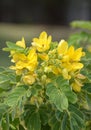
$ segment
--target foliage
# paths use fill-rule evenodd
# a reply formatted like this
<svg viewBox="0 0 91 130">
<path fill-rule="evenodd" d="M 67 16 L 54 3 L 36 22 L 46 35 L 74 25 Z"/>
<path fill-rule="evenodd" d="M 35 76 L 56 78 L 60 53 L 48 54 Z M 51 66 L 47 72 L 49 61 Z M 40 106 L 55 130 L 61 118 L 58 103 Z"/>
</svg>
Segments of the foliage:
<svg viewBox="0 0 91 130">
<path fill-rule="evenodd" d="M 90 130 L 91 126 L 91 75 L 90 77 L 91 71 L 91 67 L 90 63 L 91 59 L 90 56 L 91 51 L 86 46 L 90 46 L 91 40 L 91 34 L 87 32 L 83 32 L 71 35 L 68 40 L 68 42 L 62 39 L 59 43 L 57 42 L 53 42 L 51 36 L 47 36 L 47 32 L 42 32 L 38 38 L 34 38 L 29 48 L 25 43 L 24 37 L 22 40 L 15 43 L 7 42 L 7 47 L 2 50 L 11 52 L 10 53 L 11 62 L 14 64 L 8 68 L 0 67 L 0 126 L 1 130 Z M 86 29 L 90 28 L 91 24 L 83 21 L 75 22 L 72 26 L 77 27 L 81 27 Z M 83 52 L 82 50 L 83 47 Z"/>
</svg>

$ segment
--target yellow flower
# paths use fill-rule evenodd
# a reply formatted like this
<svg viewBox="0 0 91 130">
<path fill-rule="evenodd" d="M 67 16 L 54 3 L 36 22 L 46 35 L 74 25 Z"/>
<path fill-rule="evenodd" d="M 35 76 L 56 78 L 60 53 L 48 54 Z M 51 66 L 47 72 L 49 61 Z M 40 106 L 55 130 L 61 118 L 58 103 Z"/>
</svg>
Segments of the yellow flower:
<svg viewBox="0 0 91 130">
<path fill-rule="evenodd" d="M 85 55 L 85 54 L 86 53 L 82 52 L 82 48 L 79 48 L 75 50 L 73 46 L 70 46 L 70 47 L 67 52 L 66 54 L 69 58 L 70 63 L 71 62 L 75 61 L 73 62 L 77 62 L 80 61 L 81 57 Z"/>
<path fill-rule="evenodd" d="M 21 41 L 17 41 L 16 44 L 17 45 L 21 47 L 26 48 L 25 41 L 23 37 Z"/>
<path fill-rule="evenodd" d="M 10 61 L 14 62 L 18 62 L 19 60 L 23 61 L 26 60 L 26 55 L 21 53 L 14 53 L 12 56 L 13 59 Z"/>
<path fill-rule="evenodd" d="M 61 40 L 59 44 L 57 50 L 58 48 L 58 53 L 59 55 L 63 55 L 63 62 L 68 61 L 72 62 L 75 61 L 80 61 L 81 57 L 85 55 L 85 54 L 86 53 L 82 52 L 82 48 L 79 48 L 75 50 L 73 46 L 70 46 L 68 49 L 68 44 L 65 40 Z"/>
<path fill-rule="evenodd" d="M 15 63 L 15 66 L 11 66 L 10 68 L 16 70 L 17 73 L 18 71 L 20 75 L 20 71 L 21 73 L 23 69 L 26 69 L 30 71 L 34 71 L 37 65 L 37 55 L 35 49 L 31 49 L 28 55 L 26 56 L 23 54 L 18 54 L 20 55 L 16 54 L 15 53 L 15 57 L 12 57 L 15 59 L 13 59 Z"/>
<path fill-rule="evenodd" d="M 33 45 L 39 52 L 43 52 L 49 49 L 50 47 L 51 39 L 52 39 L 50 35 L 47 39 L 47 33 L 46 32 L 42 32 L 39 37 L 40 38 L 34 38 L 32 43 L 32 47 Z"/>
<path fill-rule="evenodd" d="M 83 68 L 83 64 L 78 61 L 80 61 L 82 56 L 84 56 L 84 52 L 82 52 L 82 48 L 77 48 L 79 49 L 74 50 L 74 48 L 72 45 L 68 50 L 66 54 L 63 58 L 63 62 L 67 62 L 65 61 L 69 62 L 70 64 L 70 68 L 69 66 L 70 69 L 75 71 L 76 70 L 82 69 Z M 67 59 L 68 60 L 66 60 L 66 59 Z"/>
<path fill-rule="evenodd" d="M 71 73 L 81 69 L 83 68 L 83 64 L 81 62 L 80 64 L 81 57 L 85 55 L 85 54 L 82 50 L 82 48 L 79 48 L 75 50 L 74 47 L 75 46 L 72 46 L 68 47 L 68 43 L 64 40 L 61 40 L 59 43 L 57 48 L 58 56 L 59 57 L 61 56 L 60 60 L 59 58 L 60 62 L 60 65 L 62 70 L 60 74 L 62 74 L 62 76 L 66 79 L 71 79 L 72 77 Z M 77 86 L 77 82 L 76 84 L 75 82 L 73 86 Z M 57 67 L 56 72 L 58 69 Z"/>
</svg>

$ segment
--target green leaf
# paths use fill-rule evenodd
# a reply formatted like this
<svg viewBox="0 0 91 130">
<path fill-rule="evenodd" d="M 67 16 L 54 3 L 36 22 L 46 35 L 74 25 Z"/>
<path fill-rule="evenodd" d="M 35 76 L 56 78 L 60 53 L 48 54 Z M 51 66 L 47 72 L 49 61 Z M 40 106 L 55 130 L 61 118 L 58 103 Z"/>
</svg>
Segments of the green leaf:
<svg viewBox="0 0 91 130">
<path fill-rule="evenodd" d="M 77 21 L 74 21 L 70 23 L 71 26 L 75 28 L 79 28 L 91 30 L 91 22 L 90 21 L 86 21 L 81 20 Z"/>
<path fill-rule="evenodd" d="M 54 113 L 49 120 L 49 123 L 48 123 L 51 128 L 51 130 L 61 130 L 61 122 L 59 122 L 56 118 Z"/>
<path fill-rule="evenodd" d="M 50 102 L 54 104 L 56 105 L 54 106 L 56 106 L 58 110 L 62 111 L 67 109 L 68 107 L 68 100 L 64 93 L 57 88 L 57 87 L 50 83 L 50 84 L 47 85 L 46 95 L 47 94 L 49 98 L 49 100 Z"/>
<path fill-rule="evenodd" d="M 50 115 L 50 117 L 48 123 L 51 128 L 51 130 L 69 130 L 68 127 L 68 123 L 67 125 L 68 121 L 68 116 L 67 112 L 64 112 L 56 111 L 56 114 L 55 111 L 52 111 Z M 57 118 L 57 116 L 58 116 L 58 117 Z"/>
<path fill-rule="evenodd" d="M 9 130 L 9 122 L 10 124 L 9 117 L 9 112 L 7 112 L 5 118 L 6 116 L 6 121 L 7 127 L 8 129 L 6 130 Z"/>
<path fill-rule="evenodd" d="M 67 126 L 66 128 L 68 116 L 67 113 L 64 113 L 63 118 L 61 122 L 61 130 L 66 130 Z"/>
<path fill-rule="evenodd" d="M 85 120 L 84 115 L 78 108 L 78 106 L 76 106 L 70 105 L 68 110 L 66 111 L 61 112 L 57 110 L 58 111 L 52 111 L 50 115 L 49 122 L 48 123 L 52 130 L 80 130 L 84 128 Z"/>
<path fill-rule="evenodd" d="M 0 88 L 1 88 L 5 90 L 9 89 L 10 81 L 9 77 L 7 76 L 9 75 L 4 74 L 0 74 Z"/>
<path fill-rule="evenodd" d="M 41 122 L 42 125 L 46 125 L 48 122 L 48 116 L 50 112 L 50 110 L 46 107 L 48 106 L 41 106 L 39 110 Z"/>
<path fill-rule="evenodd" d="M 91 110 L 91 93 L 87 93 L 86 95 L 86 99 L 90 110 Z M 90 87 L 91 87 L 91 86 L 90 85 Z"/>
<path fill-rule="evenodd" d="M 69 45 L 73 45 L 76 47 L 74 48 L 83 47 L 86 51 L 86 46 L 90 44 L 91 42 L 91 34 L 90 34 L 86 32 L 79 32 L 81 33 L 76 33 L 71 35 L 68 39 L 68 40 Z"/>
<path fill-rule="evenodd" d="M 0 126 L 2 124 L 2 120 L 5 113 L 7 113 L 8 107 L 6 104 L 0 104 Z"/>
<path fill-rule="evenodd" d="M 25 130 L 25 129 L 20 123 L 19 128 L 19 130 Z"/>
<path fill-rule="evenodd" d="M 27 86 L 21 85 L 23 86 L 19 86 L 17 87 L 12 91 L 11 92 L 8 96 L 6 100 L 5 101 L 5 102 L 7 105 L 12 107 L 17 105 L 21 100 L 22 102 L 23 97 L 26 96 L 27 90 Z"/>
<path fill-rule="evenodd" d="M 80 130 L 78 125 L 76 121 L 72 116 L 70 119 L 70 126 L 71 130 Z"/>
<path fill-rule="evenodd" d="M 58 121 L 61 121 L 63 117 L 64 113 L 65 112 L 61 112 L 58 110 L 55 111 L 55 116 Z M 54 114 L 54 113 L 53 112 L 53 114 Z"/>
<path fill-rule="evenodd" d="M 27 104 L 26 106 L 25 104 L 25 110 L 24 114 L 25 124 L 28 130 L 41 130 L 41 126 L 40 115 L 38 109 L 37 110 L 36 106 Z"/>
<path fill-rule="evenodd" d="M 79 110 L 77 106 L 70 105 L 69 108 L 69 112 L 70 112 L 69 116 L 70 126 L 71 130 L 81 130 L 79 129 L 84 128 L 85 121 L 84 114 Z"/>
<path fill-rule="evenodd" d="M 5 72 L 5 68 L 1 66 L 0 67 L 0 75 L 4 70 Z"/>
<path fill-rule="evenodd" d="M 5 119 L 3 119 L 2 122 L 2 129 L 5 130 L 9 130 L 9 127 Z"/>
<path fill-rule="evenodd" d="M 67 97 L 69 102 L 73 104 L 77 102 L 77 95 L 71 90 L 67 91 L 66 90 L 65 94 Z"/>
<path fill-rule="evenodd" d="M 84 121 L 80 116 L 73 112 L 72 115 L 77 123 L 79 127 L 83 127 L 85 122 Z"/>
<path fill-rule="evenodd" d="M 56 80 L 57 85 L 60 90 L 61 91 L 65 94 L 68 99 L 68 101 L 72 103 L 76 103 L 77 101 L 77 96 L 71 89 L 70 84 L 69 86 L 69 81 L 64 79 L 63 77 L 59 76 Z"/>
<path fill-rule="evenodd" d="M 29 119 L 28 125 L 28 129 L 35 130 L 41 130 L 41 127 L 40 116 L 38 112 L 33 112 L 35 113 L 32 113 Z"/>
<path fill-rule="evenodd" d="M 84 114 L 80 111 L 78 106 L 76 106 L 70 105 L 69 107 L 69 111 L 76 113 L 76 114 L 84 120 Z"/>
<path fill-rule="evenodd" d="M 56 82 L 60 89 L 60 85 L 62 89 L 64 86 L 68 86 L 69 85 L 69 81 L 65 79 L 61 76 L 59 76 L 56 78 Z"/>
<path fill-rule="evenodd" d="M 84 89 L 89 93 L 91 93 L 91 83 L 88 83 L 84 84 L 83 90 Z"/>
<path fill-rule="evenodd" d="M 11 51 L 24 52 L 24 48 L 19 46 L 14 43 L 10 42 L 6 42 L 8 48 L 3 48 L 4 51 Z"/>
</svg>

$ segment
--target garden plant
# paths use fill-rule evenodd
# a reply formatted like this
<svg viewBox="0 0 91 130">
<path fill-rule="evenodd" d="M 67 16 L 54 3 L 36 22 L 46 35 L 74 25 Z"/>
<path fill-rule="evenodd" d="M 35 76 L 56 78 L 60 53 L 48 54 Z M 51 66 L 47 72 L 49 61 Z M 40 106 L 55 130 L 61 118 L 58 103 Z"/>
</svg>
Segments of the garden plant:
<svg viewBox="0 0 91 130">
<path fill-rule="evenodd" d="M 90 34 L 91 27 L 91 23 L 84 21 L 75 21 L 71 23 L 71 26 L 81 28 L 81 32 L 72 35 L 66 40 L 62 39 L 58 42 L 52 40 L 52 36 L 48 35 L 45 31 L 41 32 L 38 38 L 33 38 L 33 39 L 28 47 L 27 44 L 24 38 L 23 38 L 15 43 L 11 42 L 6 42 L 7 47 L 2 50 L 10 52 L 9 56 L 11 61 L 11 67 L 0 67 L 0 130 L 91 130 L 91 32 Z"/>
</svg>

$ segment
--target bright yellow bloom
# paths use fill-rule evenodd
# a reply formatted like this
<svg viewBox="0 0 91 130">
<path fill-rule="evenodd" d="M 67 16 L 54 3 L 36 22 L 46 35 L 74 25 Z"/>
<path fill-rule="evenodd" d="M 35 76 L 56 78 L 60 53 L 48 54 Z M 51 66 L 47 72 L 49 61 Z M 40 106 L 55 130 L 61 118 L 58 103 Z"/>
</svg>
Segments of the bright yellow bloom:
<svg viewBox="0 0 91 130">
<path fill-rule="evenodd" d="M 86 53 L 82 52 L 82 48 L 79 48 L 75 50 L 73 45 L 72 47 L 71 45 L 68 49 L 68 44 L 65 40 L 61 40 L 59 44 L 58 45 L 57 50 L 59 58 L 61 55 L 60 62 L 61 68 L 62 70 L 60 74 L 62 74 L 65 79 L 71 79 L 72 77 L 71 73 L 75 73 L 74 72 L 83 68 L 83 64 L 81 62 L 80 64 L 81 57 L 85 55 L 85 54 Z M 81 87 L 76 88 L 78 87 L 76 86 L 82 86 L 80 85 L 76 82 L 75 81 L 72 85 L 74 90 L 75 89 L 77 89 L 75 88 L 80 89 L 76 91 L 80 91 Z"/>
<path fill-rule="evenodd" d="M 77 48 L 79 49 L 74 50 L 74 47 L 72 45 L 68 50 L 67 55 L 69 55 L 69 59 L 71 62 L 74 61 L 80 61 L 81 57 L 85 55 L 85 54 L 86 53 L 82 52 L 82 48 Z"/>
<path fill-rule="evenodd" d="M 17 45 L 21 47 L 26 48 L 25 41 L 23 37 L 21 41 L 17 41 L 16 44 Z"/>
<path fill-rule="evenodd" d="M 32 47 L 30 47 L 26 54 L 21 51 L 20 52 L 16 51 L 11 51 L 12 60 L 11 61 L 16 65 L 9 67 L 14 70 L 15 70 L 17 75 L 21 75 L 21 80 L 24 84 L 31 85 L 36 82 L 37 84 L 37 80 L 39 85 L 39 82 L 46 85 L 47 83 L 52 82 L 52 80 L 49 76 L 50 73 L 53 73 L 53 76 L 61 75 L 65 79 L 69 80 L 69 84 L 70 83 L 73 90 L 77 92 L 80 92 L 83 85 L 81 80 L 84 80 L 84 76 L 78 73 L 81 71 L 79 70 L 83 68 L 83 64 L 79 62 L 81 61 L 81 57 L 85 55 L 85 54 L 82 50 L 82 48 L 75 49 L 73 45 L 69 47 L 67 42 L 65 40 L 61 40 L 58 45 L 51 46 L 51 39 L 52 40 L 51 36 L 47 36 L 47 34 L 46 32 L 42 32 L 39 37 L 40 38 L 34 38 L 32 43 Z M 22 40 L 16 42 L 16 45 L 22 47 L 22 49 L 27 50 L 26 47 L 24 38 L 22 38 Z M 31 99 L 31 102 L 37 100 L 38 101 L 36 97 L 35 97 Z M 37 74 L 37 79 L 36 77 Z M 50 49 L 50 45 L 51 47 Z M 36 76 L 35 74 L 36 72 Z"/>
<path fill-rule="evenodd" d="M 49 49 L 50 47 L 51 39 L 52 39 L 50 35 L 47 39 L 47 33 L 46 32 L 42 32 L 39 37 L 40 38 L 34 38 L 32 43 L 32 47 L 33 45 L 39 52 L 43 52 Z"/>
<path fill-rule="evenodd" d="M 82 56 L 86 55 L 84 54 L 86 53 L 82 52 L 82 48 L 79 48 L 75 50 L 73 46 L 70 46 L 68 49 L 68 43 L 66 41 L 62 40 L 61 41 L 58 46 L 58 54 L 61 55 L 62 55 L 61 62 L 62 60 L 63 66 L 64 67 L 68 69 L 68 71 L 75 70 L 73 71 L 78 70 L 82 68 L 83 68 L 83 64 L 78 62 L 80 61 L 80 60 Z"/>
<path fill-rule="evenodd" d="M 11 66 L 11 69 L 13 69 L 17 71 L 17 73 L 18 71 L 20 75 L 20 72 L 23 72 L 20 70 L 27 69 L 30 71 L 34 71 L 37 65 L 37 55 L 35 49 L 31 49 L 28 55 L 27 56 L 23 54 L 18 54 L 20 55 L 16 54 L 12 57 L 15 59 L 13 59 L 15 63 L 15 66 Z"/>
<path fill-rule="evenodd" d="M 14 62 L 18 62 L 19 60 L 23 61 L 26 60 L 26 55 L 22 53 L 15 53 L 11 56 L 14 58 L 10 61 Z"/>
<path fill-rule="evenodd" d="M 75 50 L 73 46 L 70 46 L 68 49 L 68 44 L 65 40 L 61 40 L 59 44 L 58 45 L 58 53 L 59 55 L 63 55 L 63 62 L 68 61 L 72 62 L 75 61 L 80 61 L 81 57 L 85 55 L 85 54 L 86 53 L 82 52 L 82 48 L 79 48 Z"/>
</svg>

